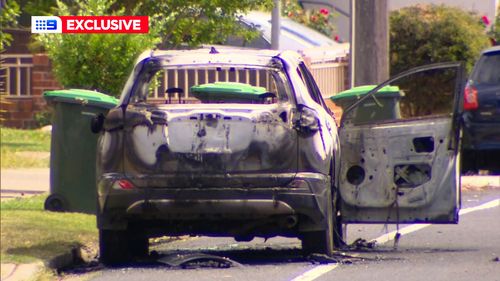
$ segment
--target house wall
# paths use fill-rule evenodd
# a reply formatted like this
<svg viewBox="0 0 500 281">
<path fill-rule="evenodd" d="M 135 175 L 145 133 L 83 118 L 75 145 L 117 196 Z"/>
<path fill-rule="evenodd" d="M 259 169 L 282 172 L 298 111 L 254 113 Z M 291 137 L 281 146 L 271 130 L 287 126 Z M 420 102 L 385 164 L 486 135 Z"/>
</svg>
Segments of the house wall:
<svg viewBox="0 0 500 281">
<path fill-rule="evenodd" d="M 24 95 L 18 95 L 9 92 L 8 88 L 2 97 L 0 118 L 2 119 L 2 126 L 20 128 L 31 128 L 37 125 L 34 118 L 36 113 L 46 110 L 49 110 L 43 97 L 43 92 L 62 88 L 54 77 L 51 71 L 51 63 L 46 54 L 34 54 L 31 71 L 31 90 Z"/>
</svg>

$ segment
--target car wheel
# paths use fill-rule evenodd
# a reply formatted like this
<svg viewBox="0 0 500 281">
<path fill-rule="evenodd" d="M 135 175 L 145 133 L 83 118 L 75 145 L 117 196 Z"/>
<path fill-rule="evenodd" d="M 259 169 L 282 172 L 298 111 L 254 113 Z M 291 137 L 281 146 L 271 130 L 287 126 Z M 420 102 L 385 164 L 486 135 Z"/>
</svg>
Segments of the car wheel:
<svg viewBox="0 0 500 281">
<path fill-rule="evenodd" d="M 134 257 L 144 257 L 148 256 L 149 250 L 149 240 L 145 235 L 138 233 L 134 233 L 129 236 L 129 243 L 128 243 L 130 250 L 131 255 Z"/>
<path fill-rule="evenodd" d="M 326 225 L 325 229 L 321 231 L 304 232 L 301 234 L 302 250 L 305 256 L 315 253 L 324 254 L 330 257 L 333 253 L 334 244 L 333 233 L 334 233 L 333 229 L 334 225 L 333 220 L 334 220 L 333 213 L 333 206 L 331 198 L 331 192 L 328 192 L 327 200 Z"/>
<path fill-rule="evenodd" d="M 341 221 L 341 217 L 338 214 L 339 209 L 340 199 L 338 196 L 338 192 L 336 188 L 333 188 L 333 220 L 333 238 L 334 248 L 340 248 L 346 245 L 343 239 L 343 233 Z"/>
<path fill-rule="evenodd" d="M 133 257 L 142 257 L 147 256 L 149 244 L 146 236 L 128 231 L 122 230 L 99 230 L 100 261 L 105 265 L 112 266 L 122 265 L 131 262 Z"/>
<path fill-rule="evenodd" d="M 65 199 L 61 196 L 57 194 L 50 194 L 46 199 L 44 203 L 44 209 L 49 211 L 58 212 L 63 212 L 67 211 L 68 204 L 67 203 Z"/>
</svg>

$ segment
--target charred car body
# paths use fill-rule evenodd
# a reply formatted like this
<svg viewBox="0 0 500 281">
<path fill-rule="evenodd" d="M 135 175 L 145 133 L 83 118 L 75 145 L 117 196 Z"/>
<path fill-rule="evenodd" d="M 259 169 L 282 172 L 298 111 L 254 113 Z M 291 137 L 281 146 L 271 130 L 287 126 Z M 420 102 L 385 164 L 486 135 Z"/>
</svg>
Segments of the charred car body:
<svg viewBox="0 0 500 281">
<path fill-rule="evenodd" d="M 311 74 L 298 54 L 290 52 L 234 50 L 159 51 L 146 53 L 141 56 L 123 90 L 119 106 L 111 110 L 105 118 L 96 118 L 93 128 L 101 133 L 98 145 L 98 216 L 101 260 L 108 264 L 126 262 L 130 257 L 148 254 L 148 238 L 165 235 L 185 235 L 229 236 L 243 241 L 258 237 L 288 236 L 301 238 L 304 252 L 320 252 L 329 254 L 342 243 L 340 223 L 371 222 L 375 223 L 418 222 L 456 223 L 458 218 L 459 197 L 456 173 L 456 112 L 445 116 L 410 121 L 388 120 L 387 124 L 344 124 L 339 136 L 333 115 L 325 104 Z M 446 64 L 437 67 L 459 69 L 459 64 Z M 398 153 L 386 152 L 396 145 L 402 150 Z M 365 97 L 373 96 L 378 87 Z"/>
</svg>

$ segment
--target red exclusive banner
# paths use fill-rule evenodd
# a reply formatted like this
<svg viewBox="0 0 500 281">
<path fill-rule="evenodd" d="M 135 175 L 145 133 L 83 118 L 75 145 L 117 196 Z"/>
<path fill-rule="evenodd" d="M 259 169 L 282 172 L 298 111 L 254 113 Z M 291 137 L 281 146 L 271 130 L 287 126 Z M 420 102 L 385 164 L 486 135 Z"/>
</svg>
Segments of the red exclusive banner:
<svg viewBox="0 0 500 281">
<path fill-rule="evenodd" d="M 62 22 L 62 33 L 149 33 L 149 16 L 59 16 Z"/>
</svg>

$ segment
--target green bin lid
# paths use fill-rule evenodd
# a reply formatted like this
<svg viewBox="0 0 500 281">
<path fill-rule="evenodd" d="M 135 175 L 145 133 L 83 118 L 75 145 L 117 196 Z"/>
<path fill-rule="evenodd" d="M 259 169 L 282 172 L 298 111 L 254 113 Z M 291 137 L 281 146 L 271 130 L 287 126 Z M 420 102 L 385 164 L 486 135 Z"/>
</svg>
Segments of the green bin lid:
<svg viewBox="0 0 500 281">
<path fill-rule="evenodd" d="M 196 97 L 201 98 L 213 98 L 222 99 L 226 98 L 230 99 L 234 98 L 251 99 L 256 99 L 261 98 L 263 94 L 267 92 L 266 88 L 249 85 L 249 84 L 233 82 L 216 82 L 214 83 L 210 83 L 193 86 L 191 87 L 191 91 Z"/>
<path fill-rule="evenodd" d="M 354 98 L 358 99 L 365 95 L 370 91 L 376 87 L 376 85 L 366 85 L 362 86 L 354 87 L 348 90 L 339 93 L 335 95 L 329 96 L 332 101 L 349 98 Z M 383 95 L 386 97 L 399 97 L 403 96 L 398 86 L 392 86 L 388 85 L 380 89 L 377 93 L 377 95 Z"/>
<path fill-rule="evenodd" d="M 66 89 L 60 90 L 48 91 L 44 93 L 44 98 L 48 100 L 52 100 L 65 101 L 71 103 L 87 104 L 100 105 L 108 107 L 110 106 L 113 107 L 118 104 L 118 99 L 108 95 L 98 92 L 89 90 L 79 89 Z"/>
</svg>

